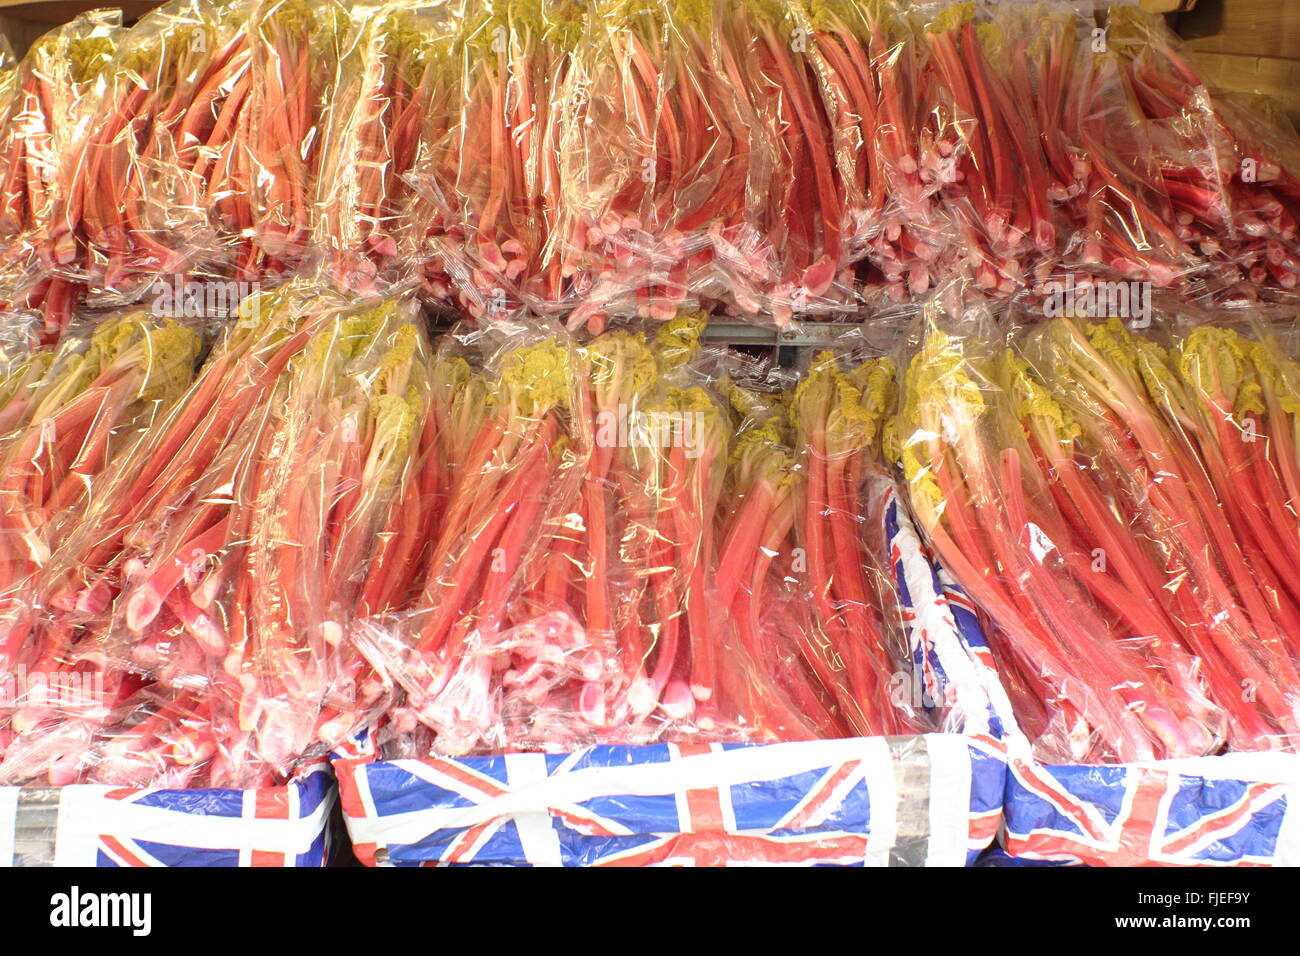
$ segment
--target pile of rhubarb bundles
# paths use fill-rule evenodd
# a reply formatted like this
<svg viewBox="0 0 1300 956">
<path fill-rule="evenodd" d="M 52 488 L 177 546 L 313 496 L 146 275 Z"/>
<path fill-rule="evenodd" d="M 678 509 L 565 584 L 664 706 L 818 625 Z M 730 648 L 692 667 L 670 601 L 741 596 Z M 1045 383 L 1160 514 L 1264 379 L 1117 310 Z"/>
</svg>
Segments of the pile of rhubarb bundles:
<svg viewBox="0 0 1300 956">
<path fill-rule="evenodd" d="M 362 729 L 380 727 L 388 753 L 457 753 L 680 739 L 770 741 L 891 734 L 942 727 L 946 715 L 899 700 L 900 675 L 910 683 L 910 633 L 890 567 L 884 511 L 894 492 L 880 448 L 897 396 L 891 361 L 822 352 L 802 375 L 699 342 L 704 317 L 684 313 L 646 333 L 633 326 L 579 339 L 557 326 L 462 326 L 430 345 L 413 296 L 347 301 L 325 287 L 298 280 L 247 298 L 200 362 L 200 331 L 137 311 L 112 316 L 88 339 L 71 336 L 15 365 L 0 386 L 3 524 L 0 528 L 0 650 L 4 673 L 41 677 L 7 683 L 0 698 L 0 781 L 249 787 L 279 780 Z"/>
<path fill-rule="evenodd" d="M 529 749 L 563 750 L 591 742 L 646 742 L 667 737 L 772 741 L 897 733 L 922 726 L 925 720 L 890 701 L 889 678 L 907 666 L 899 603 L 890 579 L 882 510 L 891 485 L 880 457 L 880 430 L 894 399 L 894 366 L 885 358 L 845 364 L 827 352 L 795 382 L 738 355 L 699 348 L 697 320 L 679 315 L 651 336 L 619 328 L 581 343 L 557 332 L 476 333 L 447 339 L 438 360 L 424 462 L 432 519 L 411 508 L 406 518 L 432 528 L 418 579 L 403 575 L 391 605 L 400 613 L 359 621 L 355 642 L 367 661 L 401 690 L 383 725 L 387 752 L 405 755 Z"/>
<path fill-rule="evenodd" d="M 1300 729 L 1300 461 L 1297 457 L 1297 389 L 1300 385 L 1293 324 L 1238 319 L 1193 323 L 1171 319 L 1148 330 L 1132 331 L 1116 319 L 1091 324 L 1065 319 L 1018 328 L 1008 345 L 987 326 L 934 322 L 907 370 L 893 453 L 902 463 L 916 515 L 942 561 L 988 617 L 990 641 L 1019 720 L 1045 762 L 1143 760 L 1214 753 L 1223 744 L 1236 751 L 1295 747 Z"/>
<path fill-rule="evenodd" d="M 8 744 L 0 759 L 0 779 L 249 787 L 284 777 L 322 746 L 322 724 L 348 731 L 378 702 L 365 697 L 362 671 L 344 638 L 389 530 L 403 521 L 402 496 L 415 479 L 416 426 L 431 398 L 429 349 L 412 302 L 386 299 L 354 306 L 309 285 L 294 283 L 249 298 L 196 372 L 197 337 L 170 323 L 157 328 L 129 318 L 108 327 L 77 357 L 19 368 L 4 415 L 32 423 L 7 435 L 5 533 L 6 587 L 0 612 L 0 646 L 6 674 L 42 675 L 40 687 L 17 683 L 0 708 Z"/>
<path fill-rule="evenodd" d="M 1215 301 L 1287 297 L 1300 279 L 1300 141 L 1207 88 L 1163 22 L 1128 5 L 1085 15 L 1072 4 L 864 0 L 403 0 L 353 5 L 292 0 L 172 0 L 127 29 L 102 11 L 86 14 L 40 41 L 21 62 L 0 69 L 0 301 L 34 318 L 36 336 L 56 339 L 79 302 L 129 306 L 176 276 L 243 281 L 314 275 L 349 293 L 380 294 L 412 286 L 479 319 L 537 313 L 598 332 L 620 315 L 668 319 L 685 307 L 765 319 L 824 318 L 922 297 L 961 265 L 990 297 L 1035 296 L 1060 273 L 1136 281 Z"/>
</svg>

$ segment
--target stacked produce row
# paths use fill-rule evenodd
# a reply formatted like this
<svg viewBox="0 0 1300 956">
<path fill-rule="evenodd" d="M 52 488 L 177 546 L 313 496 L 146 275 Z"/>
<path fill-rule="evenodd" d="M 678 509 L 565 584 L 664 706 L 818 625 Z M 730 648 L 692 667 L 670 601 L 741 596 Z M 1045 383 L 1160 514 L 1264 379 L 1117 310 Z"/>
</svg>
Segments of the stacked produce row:
<svg viewBox="0 0 1300 956">
<path fill-rule="evenodd" d="M 1 76 L 3 294 L 13 309 L 38 313 L 35 334 L 55 338 L 79 303 L 133 304 L 178 275 L 256 282 L 304 272 L 366 294 L 416 282 L 424 295 L 483 318 L 532 311 L 601 330 L 610 317 L 634 313 L 666 320 L 687 306 L 748 316 L 829 317 L 924 295 L 961 264 L 991 296 L 1032 296 L 1062 271 L 1141 281 L 1202 298 L 1235 301 L 1290 295 L 1299 275 L 1300 159 L 1294 138 L 1208 90 L 1161 22 L 1124 5 L 1093 15 L 1066 3 L 716 2 L 529 0 L 306 4 L 295 0 L 174 0 L 127 30 L 106 12 L 88 13 L 47 37 Z"/>
<path fill-rule="evenodd" d="M 1296 494 L 1297 328 L 1293 314 L 1180 312 L 1159 315 L 1147 328 L 1132 328 L 1115 318 L 1096 321 L 1005 316 L 995 325 L 982 309 L 933 309 L 905 376 L 894 452 L 908 481 L 912 506 L 938 557 L 979 606 L 1016 723 L 1032 747 L 1012 750 L 1004 814 L 1007 845 L 1019 855 L 1107 864 L 1267 863 L 1291 858 L 1287 803 L 1295 794 L 1300 647 L 1295 562 L 1300 536 Z"/>
<path fill-rule="evenodd" d="M 699 349 L 700 323 L 685 315 L 662 326 L 654 338 L 620 329 L 580 343 L 559 329 L 463 329 L 431 345 L 409 298 L 353 303 L 296 281 L 248 299 L 200 366 L 198 334 L 178 322 L 128 313 L 101 324 L 92 338 L 37 350 L 5 379 L 5 671 L 43 674 L 52 689 L 96 687 L 103 701 L 19 701 L 7 711 L 0 780 L 255 787 L 338 744 L 383 713 L 398 749 L 445 752 L 657 739 L 680 732 L 729 739 L 779 740 L 901 733 L 925 722 L 891 703 L 887 684 L 905 650 L 884 544 L 865 534 L 891 485 L 879 453 L 879 430 L 892 407 L 896 376 L 889 360 L 840 361 L 828 352 L 799 378 L 731 352 Z"/>
<path fill-rule="evenodd" d="M 1186 859 L 1133 846 L 1169 831 L 1171 799 L 1137 822 L 1087 809 L 1054 768 L 1104 768 L 1105 785 L 1155 761 L 1289 754 L 1300 727 L 1300 332 L 1286 308 L 1299 274 L 1297 140 L 1206 89 L 1161 23 L 1125 6 L 1093 14 L 1059 3 L 396 2 L 367 4 L 175 0 L 129 27 L 104 10 L 79 16 L 0 71 L 0 584 L 0 808 L 10 793 L 208 795 L 183 805 L 220 818 L 232 803 L 294 824 L 273 846 L 206 836 L 193 846 L 98 832 L 53 858 L 318 863 L 327 857 L 327 760 L 338 759 L 348 826 L 366 862 L 963 862 L 990 842 L 1004 815 L 1013 851 L 1102 862 Z M 705 340 L 711 319 L 855 319 L 792 368 Z M 1064 283 L 1140 282 L 1161 292 L 1139 321 L 1042 307 Z M 1201 803 L 1246 833 L 1286 795 L 1282 780 L 1225 809 L 1222 788 Z M 1016 786 L 1087 831 L 1070 846 L 1041 812 L 1012 816 Z M 1231 863 L 1274 856 L 1198 837 L 1186 846 Z"/>
</svg>

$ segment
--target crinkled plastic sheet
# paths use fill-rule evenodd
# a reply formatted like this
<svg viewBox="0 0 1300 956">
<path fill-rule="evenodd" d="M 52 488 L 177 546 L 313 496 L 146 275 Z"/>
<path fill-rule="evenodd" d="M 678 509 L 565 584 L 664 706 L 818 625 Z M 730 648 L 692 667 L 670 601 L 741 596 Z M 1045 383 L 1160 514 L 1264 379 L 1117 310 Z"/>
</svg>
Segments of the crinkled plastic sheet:
<svg viewBox="0 0 1300 956">
<path fill-rule="evenodd" d="M 357 5 L 350 10 L 352 25 L 342 45 L 321 145 L 313 228 L 322 256 L 321 268 L 330 281 L 357 292 L 384 290 L 416 276 L 422 258 L 434 273 L 424 278 L 429 288 L 442 273 L 425 241 L 441 221 L 442 213 L 420 187 L 434 179 L 429 170 L 446 147 L 445 132 L 456 96 L 453 39 L 456 27 L 452 3 Z M 442 297 L 448 293 L 443 280 L 436 291 Z"/>
<path fill-rule="evenodd" d="M 1150 328 L 1130 329 L 1119 320 L 1060 318 L 1020 325 L 1001 335 L 987 316 L 935 304 L 907 370 L 895 452 L 909 481 L 912 503 L 937 555 L 991 621 L 990 639 L 1020 724 L 1043 762 L 1135 760 L 1214 753 L 1225 742 L 1234 749 L 1291 748 L 1295 743 L 1297 648 L 1288 622 L 1296 613 L 1290 554 L 1300 545 L 1286 477 L 1294 466 L 1292 423 L 1285 410 L 1294 372 L 1293 325 L 1216 313 L 1162 317 Z"/>
<path fill-rule="evenodd" d="M 96 694 L 90 707 L 69 708 L 61 698 L 17 701 L 13 719 L 16 735 L 0 767 L 8 780 L 45 774 L 124 785 L 252 785 L 286 776 L 306 756 L 323 748 L 322 733 L 347 731 L 375 702 L 365 696 L 365 670 L 343 639 L 386 530 L 403 519 L 398 507 L 415 475 L 418 430 L 429 401 L 429 352 L 409 299 L 383 299 L 351 305 L 309 284 L 296 283 L 248 298 L 188 390 L 100 480 L 93 496 L 21 596 L 5 625 L 8 642 L 40 673 L 94 677 Z"/>
<path fill-rule="evenodd" d="M 92 10 L 37 39 L 23 59 L 5 71 L 0 137 L 3 151 L 3 191 L 0 195 L 0 237 L 5 251 L 0 259 L 0 284 L 7 309 L 37 311 L 40 320 L 31 337 L 54 338 L 61 333 L 83 291 L 78 283 L 52 271 L 50 251 L 56 218 L 67 184 L 64 175 L 65 158 L 73 153 L 94 113 L 87 105 L 93 101 L 96 84 L 123 33 L 120 11 Z"/>
<path fill-rule="evenodd" d="M 400 688 L 404 699 L 385 718 L 389 755 L 567 748 L 583 743 L 689 739 L 783 740 L 906 732 L 934 720 L 894 686 L 910 655 L 883 531 L 892 485 L 880 456 L 880 430 L 895 397 L 893 363 L 845 350 L 821 354 L 813 367 L 796 376 L 726 351 L 698 349 L 699 319 L 683 314 L 650 334 L 633 325 L 584 339 L 524 325 L 455 333 L 444 341 L 435 381 L 431 456 L 434 517 L 409 515 L 435 529 L 420 577 L 387 611 L 357 625 L 356 641 L 375 669 Z"/>
</svg>

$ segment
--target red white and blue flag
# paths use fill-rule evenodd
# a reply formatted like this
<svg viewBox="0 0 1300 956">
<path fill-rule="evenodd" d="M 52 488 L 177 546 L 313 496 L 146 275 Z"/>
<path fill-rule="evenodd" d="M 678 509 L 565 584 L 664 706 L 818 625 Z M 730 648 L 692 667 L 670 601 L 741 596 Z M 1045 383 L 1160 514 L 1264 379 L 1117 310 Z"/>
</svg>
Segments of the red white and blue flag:
<svg viewBox="0 0 1300 956">
<path fill-rule="evenodd" d="M 338 796 L 333 774 L 325 764 L 309 768 L 284 786 L 249 790 L 211 788 L 191 790 L 127 789 L 90 785 L 73 785 L 60 788 L 0 788 L 0 866 L 98 866 L 102 867 L 235 866 L 309 867 L 326 865 L 331 851 L 330 817 Z"/>
<path fill-rule="evenodd" d="M 378 761 L 366 756 L 336 762 L 345 819 L 359 860 L 377 865 L 965 865 L 991 844 L 1000 823 L 1005 771 L 1001 717 L 989 694 L 1001 694 L 976 617 L 952 582 L 934 567 L 901 507 L 891 498 L 884 519 L 912 652 L 912 705 L 940 714 L 946 733 L 892 738 L 868 738 L 759 745 L 702 745 L 597 746 L 569 753 Z"/>
<path fill-rule="evenodd" d="M 1206 865 L 1229 866 L 1300 864 L 1300 754 L 1241 753 L 1143 764 L 1046 766 L 1018 757 L 1009 762 L 1004 843 L 1011 855 L 1027 859 L 1082 862 L 1093 865 Z"/>
<path fill-rule="evenodd" d="M 592 747 L 566 754 L 531 753 L 476 757 L 337 763 L 344 812 L 356 855 L 364 863 L 384 865 L 468 865 L 638 866 L 645 865 L 965 865 L 991 842 L 999 823 L 1004 771 L 1003 745 L 994 739 L 937 734 L 910 737 L 853 739 L 758 745 L 707 744 Z"/>
</svg>

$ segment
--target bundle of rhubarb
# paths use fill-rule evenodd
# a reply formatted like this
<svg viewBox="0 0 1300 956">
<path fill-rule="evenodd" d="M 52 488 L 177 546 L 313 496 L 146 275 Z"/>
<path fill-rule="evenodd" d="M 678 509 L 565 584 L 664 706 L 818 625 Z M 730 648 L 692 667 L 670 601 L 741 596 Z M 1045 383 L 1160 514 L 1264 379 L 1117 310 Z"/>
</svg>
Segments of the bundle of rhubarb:
<svg viewBox="0 0 1300 956">
<path fill-rule="evenodd" d="M 406 610 L 360 622 L 353 637 L 377 672 L 400 687 L 403 700 L 387 714 L 384 739 L 390 755 L 533 749 L 562 750 L 593 742 L 644 742 L 659 739 L 789 740 L 902 732 L 920 725 L 889 698 L 890 676 L 903 666 L 900 613 L 889 576 L 880 507 L 888 487 L 878 455 L 880 427 L 892 399 L 892 366 L 878 359 L 844 371 L 826 355 L 797 389 L 754 372 L 720 378 L 717 354 L 699 352 L 697 319 L 679 315 L 653 337 L 619 328 L 580 344 L 558 332 L 516 330 L 454 334 L 445 344 L 434 405 L 439 504 L 421 588 Z M 732 355 L 724 367 L 734 374 L 745 365 Z"/>
<path fill-rule="evenodd" d="M 745 397 L 751 431 L 742 427 L 733 451 L 733 511 L 716 585 L 720 599 L 735 593 L 731 611 L 743 638 L 753 633 L 759 644 L 749 648 L 756 658 L 771 661 L 780 636 L 799 653 L 794 661 L 771 672 L 787 689 L 821 736 L 863 736 L 900 734 L 918 729 L 913 716 L 900 706 L 886 704 L 888 683 L 898 673 L 897 596 L 888 563 L 883 509 L 892 485 L 881 466 L 881 430 L 896 401 L 893 363 L 877 358 L 848 363 L 829 352 L 821 352 L 790 395 L 785 421 L 755 414 L 751 397 Z M 773 449 L 793 449 L 788 468 L 774 468 Z M 771 614 L 773 593 L 786 614 Z M 732 579 L 732 558 L 739 573 Z"/>
<path fill-rule="evenodd" d="M 431 115 L 426 134 L 432 159 L 428 173 L 419 175 L 419 187 L 427 206 L 426 249 L 451 283 L 461 309 L 476 317 L 500 317 L 517 310 L 526 302 L 538 307 L 561 300 L 565 291 L 558 258 L 544 256 L 559 213 L 559 163 L 556 115 L 578 25 L 576 6 L 567 2 L 543 3 L 538 0 L 501 0 L 488 4 L 467 4 L 454 40 L 455 62 L 431 82 L 446 85 L 450 106 L 444 114 Z"/>
<path fill-rule="evenodd" d="M 1209 279 L 1229 294 L 1254 298 L 1263 290 L 1293 290 L 1300 281 L 1300 237 L 1296 236 L 1300 207 L 1300 146 L 1289 132 L 1283 133 L 1212 92 L 1166 26 L 1158 18 L 1137 16 L 1127 7 L 1110 10 L 1106 23 L 1109 38 L 1122 55 L 1124 77 L 1157 146 L 1158 183 L 1171 203 L 1177 237 L 1213 268 Z"/>
<path fill-rule="evenodd" d="M 186 271 L 191 262 L 215 254 L 216 241 L 208 226 L 208 217 L 180 155 L 186 113 L 204 103 L 199 93 L 209 72 L 238 28 L 217 24 L 215 8 L 205 3 L 181 0 L 146 16 L 119 40 L 111 62 L 102 68 L 92 101 L 86 105 L 92 120 L 62 158 L 61 177 L 63 184 L 44 254 L 53 267 L 88 281 L 96 290 L 125 302 L 138 301 L 158 276 Z"/>
<path fill-rule="evenodd" d="M 338 63 L 338 40 L 347 20 L 335 5 L 309 8 L 278 0 L 176 0 L 146 15 L 124 35 L 87 108 L 93 121 L 64 152 L 59 173 L 64 186 L 44 255 L 60 271 L 86 279 L 99 295 L 137 302 L 160 277 L 186 273 L 255 279 L 294 268 L 308 255 L 311 207 L 327 90 L 333 85 L 318 66 Z"/>
<path fill-rule="evenodd" d="M 957 159 L 964 150 L 959 119 L 938 108 L 939 85 L 931 74 L 933 56 L 903 12 L 890 3 L 813 2 L 793 6 L 797 25 L 805 32 L 825 105 L 843 222 L 843 235 L 827 251 L 821 271 L 860 263 L 856 277 L 852 272 L 835 275 L 843 305 L 843 290 L 882 292 L 894 301 L 925 293 L 941 272 L 963 253 L 939 196 L 958 176 Z M 806 313 L 824 290 L 814 281 L 797 294 Z"/>
<path fill-rule="evenodd" d="M 62 163 L 84 131 L 92 113 L 86 108 L 95 80 L 111 59 L 121 28 L 120 11 L 98 10 L 85 13 L 39 39 L 7 77 L 3 111 L 0 115 L 0 150 L 4 154 L 0 196 L 0 281 L 7 308 L 39 311 L 42 326 L 37 335 L 47 339 L 56 337 L 68 321 L 82 289 L 67 278 L 44 270 L 39 254 L 52 227 L 58 199 L 65 185 Z"/>
<path fill-rule="evenodd" d="M 1297 545 L 1297 525 L 1287 496 L 1267 481 L 1265 472 L 1295 468 L 1286 448 L 1267 449 L 1268 439 L 1257 444 L 1251 431 L 1262 412 L 1258 360 L 1282 375 L 1293 365 L 1265 329 L 1255 343 L 1226 328 L 1211 325 L 1131 335 L 1116 319 L 1105 324 L 1083 329 L 1069 322 L 1054 327 L 1059 343 L 1050 352 L 1031 340 L 1024 347 L 1046 374 L 1050 371 L 1099 452 L 1110 457 L 1109 470 L 1125 479 L 1111 500 L 1127 500 L 1144 523 L 1133 527 L 1143 538 L 1159 544 L 1164 586 L 1173 597 L 1173 614 L 1187 631 L 1182 643 L 1198 655 L 1211 699 L 1229 716 L 1228 743 L 1239 750 L 1295 746 L 1300 708 L 1300 650 L 1294 568 L 1280 557 Z M 1285 397 L 1287 381 L 1276 377 L 1271 388 Z M 1268 512 L 1268 528 L 1259 518 Z"/>
<path fill-rule="evenodd" d="M 449 3 L 414 4 L 403 2 L 350 10 L 353 26 L 341 43 L 337 81 L 330 93 L 320 153 L 313 232 L 324 256 L 323 270 L 337 286 L 362 291 L 390 287 L 408 278 L 421 257 L 430 260 L 426 280 L 437 298 L 447 298 L 446 280 L 432 250 L 422 247 L 427 235 L 442 228 L 420 187 L 434 179 L 427 168 L 460 156 L 446 139 L 457 101 L 454 39 L 457 29 Z"/>
<path fill-rule="evenodd" d="M 417 427 L 429 402 L 429 355 L 408 303 L 391 299 L 351 306 L 310 286 L 297 283 L 247 298 L 224 341 L 216 347 L 186 395 L 104 474 L 101 487 L 4 622 L 6 638 L 32 670 L 55 675 L 92 674 L 99 687 L 98 707 L 73 713 L 55 703 L 28 701 L 12 715 L 16 734 L 0 764 L 3 779 L 24 780 L 55 767 L 60 778 L 139 785 L 158 779 L 243 787 L 286 775 L 311 753 L 320 751 L 319 724 L 345 733 L 378 703 L 363 696 L 374 688 L 343 640 L 386 528 L 415 473 Z"/>
<path fill-rule="evenodd" d="M 242 128 L 232 154 L 239 174 L 229 185 L 230 193 L 249 202 L 251 223 L 245 223 L 266 263 L 260 269 L 278 274 L 299 265 L 314 252 L 311 225 L 323 141 L 343 43 L 353 24 L 346 10 L 337 2 L 307 2 L 303 0 L 255 0 L 247 21 L 250 81 L 246 102 L 241 111 Z"/>
<path fill-rule="evenodd" d="M 1063 319 L 1025 329 L 1004 352 L 976 333 L 960 337 L 932 328 L 906 376 L 906 400 L 898 421 L 899 450 L 915 509 L 940 558 L 994 623 L 990 637 L 1020 719 L 1042 758 L 1052 761 L 1144 759 L 1214 752 L 1224 739 L 1235 750 L 1294 747 L 1300 707 L 1300 648 L 1293 557 L 1300 542 L 1300 526 L 1285 475 L 1295 468 L 1291 413 L 1296 365 L 1273 337 L 1204 324 L 1177 336 L 1131 333 L 1116 319 L 1091 325 Z"/>
<path fill-rule="evenodd" d="M 57 348 L 41 348 L 10 370 L 0 384 L 0 561 L 0 607 L 7 607 L 58 547 L 59 541 L 98 489 L 99 477 L 109 464 L 181 396 L 189 384 L 201 342 L 196 332 L 169 320 L 153 321 L 146 313 L 132 312 L 106 318 L 88 335 L 66 337 Z M 8 642 L 0 646 L 0 667 L 10 672 L 21 648 Z"/>
<path fill-rule="evenodd" d="M 560 194 L 560 217 L 554 244 L 561 275 L 569 281 L 579 304 L 569 320 L 572 327 L 588 324 L 599 333 L 609 313 L 623 309 L 663 319 L 672 317 L 687 296 L 691 264 L 708 244 L 701 227 L 707 223 L 709 206 L 738 145 L 730 116 L 713 114 L 735 98 L 710 70 L 711 57 L 692 44 L 702 24 L 707 35 L 708 2 L 681 19 L 687 35 L 670 29 L 671 12 L 654 1 L 589 3 L 561 87 L 552 92 L 560 105 L 556 138 Z M 744 168 L 740 168 L 738 183 L 744 185 Z"/>
<path fill-rule="evenodd" d="M 79 523 L 81 516 L 116 460 L 127 455 L 135 442 L 187 389 L 201 341 L 193 330 L 137 312 L 104 319 L 91 335 L 70 335 L 56 348 L 38 349 L 11 369 L 0 386 L 0 456 L 4 477 L 0 491 L 0 668 L 9 677 L 0 696 L 0 756 L 6 751 L 12 731 L 11 718 L 33 704 L 44 707 L 50 695 L 50 675 L 44 668 L 48 662 L 26 642 L 35 582 Z M 54 680 L 60 709 L 82 715 L 95 712 L 102 700 L 87 693 L 81 683 L 93 680 L 84 669 Z"/>
<path fill-rule="evenodd" d="M 1027 7 L 957 4 L 941 12 L 927 32 L 940 79 L 959 116 L 967 119 L 967 146 L 958 163 L 958 184 L 947 191 L 963 243 L 978 254 L 977 284 L 1006 294 L 1046 276 L 1059 262 L 1075 270 L 1150 281 L 1166 287 L 1194 266 L 1192 251 L 1176 237 L 1172 210 L 1161 186 L 1158 162 L 1139 108 L 1126 84 L 1120 60 L 1091 14 L 1084 16 L 1068 5 L 1048 4 Z"/>
<path fill-rule="evenodd" d="M 1168 623 L 1156 631 L 1159 602 L 1132 600 L 1118 574 L 1136 560 L 1136 534 L 1103 507 L 1106 489 L 1087 482 L 1112 476 L 1098 468 L 1074 468 L 1074 446 L 1080 427 L 1014 357 L 992 345 L 992 335 L 957 336 L 932 328 L 906 372 L 903 403 L 896 424 L 897 448 L 915 512 L 938 557 L 992 622 L 990 638 L 1025 731 L 1034 739 L 1041 758 L 1058 762 L 1105 758 L 1129 760 L 1210 752 L 1218 746 L 1221 716 L 1199 690 L 1193 654 L 1170 636 Z M 1084 485 L 1078 507 L 1088 507 L 1097 527 L 1071 521 L 1052 492 L 1055 481 Z M 1093 555 L 1092 535 L 1105 533 L 1116 551 Z M 1052 467 L 1061 458 L 1069 468 Z"/>
</svg>

